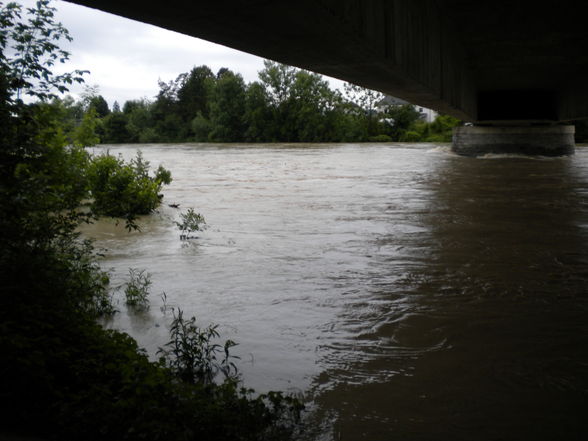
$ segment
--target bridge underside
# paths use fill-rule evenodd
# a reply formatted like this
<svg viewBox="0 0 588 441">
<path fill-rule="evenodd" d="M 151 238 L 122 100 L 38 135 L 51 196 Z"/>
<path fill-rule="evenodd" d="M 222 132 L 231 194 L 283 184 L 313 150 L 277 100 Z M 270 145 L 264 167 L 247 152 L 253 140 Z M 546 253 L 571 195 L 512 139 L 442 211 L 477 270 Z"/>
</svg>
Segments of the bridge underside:
<svg viewBox="0 0 588 441">
<path fill-rule="evenodd" d="M 588 37 L 583 2 L 561 0 L 556 3 L 496 0 L 489 2 L 475 2 L 463 0 L 299 0 L 290 2 L 261 0 L 240 1 L 228 0 L 197 2 L 190 0 L 170 0 L 160 3 L 131 0 L 73 0 L 78 3 L 225 45 L 264 57 L 324 74 L 383 92 L 464 120 L 484 125 L 525 125 L 548 124 L 588 117 L 588 87 L 585 75 L 588 69 Z"/>
</svg>

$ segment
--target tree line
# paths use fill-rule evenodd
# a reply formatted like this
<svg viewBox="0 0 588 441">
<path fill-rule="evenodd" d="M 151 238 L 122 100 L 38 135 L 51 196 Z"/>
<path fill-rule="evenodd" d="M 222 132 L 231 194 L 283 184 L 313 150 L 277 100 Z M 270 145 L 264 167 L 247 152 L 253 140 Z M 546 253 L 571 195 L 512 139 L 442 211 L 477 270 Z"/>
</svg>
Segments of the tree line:
<svg viewBox="0 0 588 441">
<path fill-rule="evenodd" d="M 159 81 L 159 92 L 153 100 L 141 99 L 126 101 L 121 107 L 116 101 L 111 109 L 96 87 L 89 87 L 78 102 L 70 97 L 55 99 L 48 104 L 59 117 L 72 142 L 81 144 L 106 143 L 216 142 L 361 142 L 366 141 L 447 142 L 451 140 L 451 129 L 460 122 L 451 116 L 440 115 L 431 123 L 426 122 L 412 104 L 384 105 L 384 94 L 347 83 L 341 91 L 330 87 L 328 82 L 320 75 L 275 62 L 266 60 L 256 82 L 246 83 L 240 74 L 224 67 L 215 73 L 206 65 L 198 66 L 168 82 Z"/>
</svg>

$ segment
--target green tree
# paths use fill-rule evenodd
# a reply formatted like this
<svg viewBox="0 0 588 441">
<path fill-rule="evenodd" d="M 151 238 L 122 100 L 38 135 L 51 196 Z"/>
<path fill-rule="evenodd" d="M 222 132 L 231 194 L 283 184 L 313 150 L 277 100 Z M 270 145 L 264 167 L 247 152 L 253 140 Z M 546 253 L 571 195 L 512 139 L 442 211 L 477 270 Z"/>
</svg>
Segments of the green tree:
<svg viewBox="0 0 588 441">
<path fill-rule="evenodd" d="M 83 147 L 92 146 L 97 144 L 101 141 L 96 133 L 96 129 L 99 123 L 96 111 L 94 107 L 91 105 L 84 115 L 81 124 L 74 130 L 73 139 L 75 145 Z"/>
<path fill-rule="evenodd" d="M 403 135 L 410 129 L 412 125 L 420 119 L 420 114 L 412 104 L 403 104 L 405 105 L 389 106 L 386 112 L 386 117 L 393 122 L 389 130 L 389 134 L 393 140 L 397 141 L 402 139 Z"/>
<path fill-rule="evenodd" d="M 209 119 L 205 117 L 199 112 L 196 116 L 191 123 L 191 127 L 195 142 L 207 142 L 213 127 Z"/>
<path fill-rule="evenodd" d="M 92 208 L 95 214 L 127 219 L 128 228 L 136 228 L 134 221 L 137 215 L 143 215 L 151 213 L 160 203 L 159 193 L 162 186 L 171 182 L 171 173 L 161 166 L 157 169 L 154 176 L 150 176 L 149 171 L 150 163 L 144 159 L 139 151 L 136 157 L 127 163 L 120 156 L 116 157 L 109 154 L 100 155 L 92 159 L 87 172 L 90 190 L 93 199 Z"/>
<path fill-rule="evenodd" d="M 317 142 L 330 141 L 334 136 L 331 114 L 338 111 L 338 97 L 329 87 L 327 81 L 317 74 L 299 70 L 295 74 L 288 102 L 288 120 L 292 123 L 290 138 L 304 142 Z"/>
<path fill-rule="evenodd" d="M 269 97 L 271 103 L 274 107 L 278 107 L 288 99 L 290 95 L 290 91 L 295 79 L 296 69 L 290 66 L 268 60 L 264 60 L 264 69 L 257 74 Z"/>
<path fill-rule="evenodd" d="M 301 70 L 288 66 L 265 60 L 264 69 L 259 72 L 260 86 L 253 86 L 248 98 L 246 119 L 250 124 L 250 137 L 253 133 L 258 137 L 262 136 L 277 141 L 295 141 L 316 142 L 340 139 L 340 124 L 343 119 L 340 96 L 329 88 L 328 84 L 320 75 Z M 266 122 L 266 128 L 262 127 L 264 118 Z M 260 105 L 258 110 L 255 105 Z"/>
<path fill-rule="evenodd" d="M 57 97 L 56 92 L 62 93 L 68 91 L 68 86 L 76 82 L 83 83 L 83 76 L 87 71 L 78 70 L 58 75 L 51 70 L 56 63 L 64 63 L 69 59 L 70 53 L 61 49 L 57 45 L 63 40 L 72 41 L 69 32 L 61 24 L 54 21 L 55 8 L 49 7 L 50 0 L 38 0 L 33 8 L 28 8 L 24 18 L 22 6 L 16 3 L 1 4 L 0 23 L 2 27 L 0 34 L 0 48 L 2 52 L 0 59 L 0 67 L 8 84 L 7 90 L 20 100 L 23 94 L 39 99 L 44 100 Z"/>
<path fill-rule="evenodd" d="M 128 142 L 156 142 L 160 140 L 154 129 L 154 121 L 152 113 L 153 104 L 144 98 L 140 100 L 136 100 L 126 101 L 123 107 L 123 115 L 127 118 L 128 122 L 126 127 L 130 137 Z"/>
<path fill-rule="evenodd" d="M 127 126 L 129 121 L 127 115 L 121 112 L 114 112 L 114 111 L 103 119 L 104 137 L 103 141 L 106 143 L 126 143 L 132 141 L 132 136 Z"/>
<path fill-rule="evenodd" d="M 361 87 L 351 83 L 344 83 L 344 95 L 348 104 L 347 108 L 350 113 L 356 117 L 362 126 L 366 138 L 380 134 L 378 124 L 381 114 L 378 104 L 384 99 L 385 95 L 377 91 Z"/>
<path fill-rule="evenodd" d="M 452 138 L 452 129 L 457 126 L 461 124 L 461 121 L 456 118 L 446 115 L 438 114 L 435 119 L 430 125 L 430 132 L 429 136 L 424 141 L 431 142 L 450 142 Z"/>
<path fill-rule="evenodd" d="M 180 115 L 184 121 L 191 121 L 194 117 L 200 113 L 203 117 L 207 118 L 209 113 L 209 101 L 214 83 L 215 77 L 208 66 L 204 65 L 198 67 L 194 67 L 189 74 L 183 74 L 182 80 L 179 88 L 177 92 L 178 105 Z"/>
<path fill-rule="evenodd" d="M 50 101 L 38 102 L 35 105 L 38 111 L 43 114 L 44 121 L 43 126 L 45 129 L 49 127 L 57 129 L 66 139 L 65 143 L 73 144 L 73 133 L 83 117 L 83 110 L 70 96 L 66 96 L 64 99 L 54 98 Z"/>
<path fill-rule="evenodd" d="M 155 134 L 155 142 L 174 142 L 184 140 L 189 134 L 189 126 L 185 125 L 181 116 L 179 106 L 178 93 L 185 81 L 186 74 L 180 74 L 177 78 L 167 83 L 159 80 L 160 90 L 153 105 L 150 108 L 150 115 L 153 122 L 152 126 Z"/>
<path fill-rule="evenodd" d="M 98 118 L 103 118 L 110 114 L 110 110 L 107 102 L 101 95 L 97 95 L 90 99 L 89 106 L 94 107 Z"/>
<path fill-rule="evenodd" d="M 273 122 L 272 118 L 273 116 L 272 111 L 269 106 L 269 98 L 263 85 L 258 82 L 252 82 L 247 89 L 245 99 L 245 105 L 244 122 L 247 128 L 244 135 L 245 141 L 252 142 L 261 142 L 274 141 L 270 133 L 270 126 Z"/>
<path fill-rule="evenodd" d="M 235 142 L 243 140 L 245 129 L 244 119 L 245 111 L 245 84 L 240 74 L 236 74 L 231 71 L 227 70 L 217 80 L 214 89 L 210 112 L 210 121 L 212 129 L 209 135 L 209 140 L 216 142 Z"/>
</svg>

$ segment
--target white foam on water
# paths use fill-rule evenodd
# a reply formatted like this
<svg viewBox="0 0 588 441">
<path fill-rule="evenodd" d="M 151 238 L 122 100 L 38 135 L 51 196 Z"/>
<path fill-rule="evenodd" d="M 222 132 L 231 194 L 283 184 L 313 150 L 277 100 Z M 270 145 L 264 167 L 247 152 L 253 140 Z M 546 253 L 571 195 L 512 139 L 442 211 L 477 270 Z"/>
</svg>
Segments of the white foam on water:
<svg viewBox="0 0 588 441">
<path fill-rule="evenodd" d="M 455 154 L 452 150 L 450 145 L 438 145 L 431 149 L 427 150 L 427 153 L 438 153 Z"/>
</svg>

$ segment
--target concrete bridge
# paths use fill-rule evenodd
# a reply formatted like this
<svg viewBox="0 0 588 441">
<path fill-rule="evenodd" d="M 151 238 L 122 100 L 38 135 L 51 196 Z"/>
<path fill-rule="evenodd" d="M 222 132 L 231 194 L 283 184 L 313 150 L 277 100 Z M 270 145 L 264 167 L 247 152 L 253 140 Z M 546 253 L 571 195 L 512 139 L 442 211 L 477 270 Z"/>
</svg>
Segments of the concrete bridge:
<svg viewBox="0 0 588 441">
<path fill-rule="evenodd" d="M 73 2 L 218 43 L 264 57 L 371 88 L 473 123 L 454 131 L 454 148 L 458 153 L 519 152 L 553 155 L 574 153 L 573 126 L 562 125 L 567 121 L 588 117 L 588 39 L 586 7 L 582 1 L 539 2 L 494 0 L 486 2 L 455 0 L 304 0 L 289 1 L 251 0 L 246 1 L 224 0 L 209 1 L 171 0 L 164 2 L 148 2 L 136 0 L 73 0 Z"/>
</svg>

